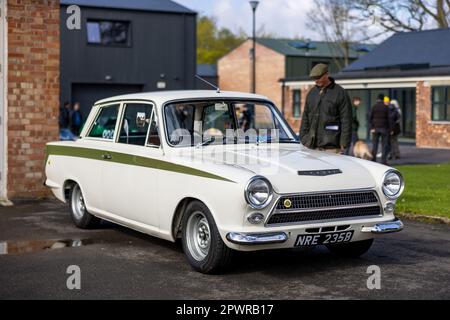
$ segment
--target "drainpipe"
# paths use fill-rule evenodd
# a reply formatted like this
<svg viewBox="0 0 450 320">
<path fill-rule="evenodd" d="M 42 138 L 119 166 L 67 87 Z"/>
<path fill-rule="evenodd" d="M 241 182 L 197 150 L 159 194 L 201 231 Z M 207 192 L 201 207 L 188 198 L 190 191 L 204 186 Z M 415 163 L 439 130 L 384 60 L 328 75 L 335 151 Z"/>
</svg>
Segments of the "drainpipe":
<svg viewBox="0 0 450 320">
<path fill-rule="evenodd" d="M 282 98 L 281 103 L 281 112 L 283 117 L 284 117 L 285 103 L 285 80 L 283 79 L 281 79 L 282 84 L 281 88 L 282 92 L 281 97 Z"/>
</svg>

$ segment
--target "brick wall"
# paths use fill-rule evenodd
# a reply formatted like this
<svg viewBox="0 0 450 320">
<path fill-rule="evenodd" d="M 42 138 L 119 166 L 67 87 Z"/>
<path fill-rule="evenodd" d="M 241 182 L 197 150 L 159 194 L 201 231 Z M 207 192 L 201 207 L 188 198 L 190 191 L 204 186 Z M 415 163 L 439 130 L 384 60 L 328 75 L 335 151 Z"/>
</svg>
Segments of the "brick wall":
<svg viewBox="0 0 450 320">
<path fill-rule="evenodd" d="M 58 139 L 59 81 L 60 42 L 59 37 L 59 0 L 8 0 L 8 77 L 7 81 L 8 121 L 7 137 L 8 141 L 8 198 L 31 198 L 47 196 L 49 194 L 47 188 L 43 187 L 44 171 L 45 142 Z"/>
<path fill-rule="evenodd" d="M 432 111 L 431 106 L 431 87 L 429 83 L 423 81 L 417 82 L 416 93 L 416 146 L 422 147 L 450 148 L 450 123 L 443 123 L 431 122 L 431 115 Z"/>
<path fill-rule="evenodd" d="M 281 85 L 279 80 L 285 76 L 285 57 L 282 55 L 268 48 L 257 43 L 256 46 L 256 93 L 267 96 L 270 99 L 281 109 Z M 252 41 L 248 40 L 240 46 L 219 60 L 218 65 L 219 87 L 223 90 L 229 90 L 247 92 L 251 92 L 251 72 L 252 68 L 250 56 L 250 50 L 252 46 Z"/>
<path fill-rule="evenodd" d="M 285 117 L 295 133 L 299 133 L 301 122 L 301 117 L 303 113 L 305 107 L 306 97 L 309 92 L 313 87 L 313 85 L 303 85 L 299 88 L 300 90 L 300 111 L 301 113 L 299 118 L 294 118 L 293 113 L 294 112 L 293 107 L 293 92 L 295 89 L 288 87 L 285 88 Z"/>
</svg>

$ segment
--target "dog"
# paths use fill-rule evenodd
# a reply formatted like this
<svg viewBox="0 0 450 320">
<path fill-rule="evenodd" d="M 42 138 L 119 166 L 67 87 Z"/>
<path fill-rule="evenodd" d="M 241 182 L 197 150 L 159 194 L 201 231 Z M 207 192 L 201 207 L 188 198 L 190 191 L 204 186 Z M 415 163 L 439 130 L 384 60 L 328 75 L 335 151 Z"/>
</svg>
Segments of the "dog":
<svg viewBox="0 0 450 320">
<path fill-rule="evenodd" d="M 361 140 L 358 140 L 354 145 L 353 149 L 353 153 L 355 157 L 367 160 L 372 160 L 372 155 L 367 144 Z"/>
</svg>

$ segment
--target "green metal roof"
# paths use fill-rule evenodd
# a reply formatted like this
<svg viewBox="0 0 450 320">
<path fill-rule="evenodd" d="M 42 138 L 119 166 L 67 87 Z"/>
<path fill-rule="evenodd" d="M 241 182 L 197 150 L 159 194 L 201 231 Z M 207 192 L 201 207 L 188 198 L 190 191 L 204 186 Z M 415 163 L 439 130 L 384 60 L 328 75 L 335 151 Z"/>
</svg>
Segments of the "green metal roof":
<svg viewBox="0 0 450 320">
<path fill-rule="evenodd" d="M 336 43 L 319 41 L 311 41 L 288 39 L 256 38 L 256 41 L 260 44 L 265 46 L 277 52 L 286 56 L 333 57 L 339 58 L 344 56 L 341 48 Z M 360 44 L 354 43 L 350 45 L 350 51 L 349 58 L 358 58 L 376 47 L 376 45 L 368 44 Z"/>
</svg>

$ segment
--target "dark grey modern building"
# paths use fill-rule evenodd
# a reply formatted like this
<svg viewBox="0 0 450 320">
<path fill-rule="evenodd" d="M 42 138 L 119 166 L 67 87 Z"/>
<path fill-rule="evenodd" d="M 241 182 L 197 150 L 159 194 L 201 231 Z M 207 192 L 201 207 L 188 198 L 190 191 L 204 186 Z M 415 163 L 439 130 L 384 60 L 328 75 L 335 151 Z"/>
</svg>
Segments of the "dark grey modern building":
<svg viewBox="0 0 450 320">
<path fill-rule="evenodd" d="M 61 98 L 61 104 L 65 102 L 80 102 L 83 115 L 87 115 L 93 103 L 100 99 L 114 95 L 144 91 L 190 89 L 196 87 L 196 13 L 170 0 L 61 0 Z M 72 15 L 66 11 L 70 5 L 78 5 L 81 10 L 81 30 L 70 30 L 66 25 L 66 21 Z"/>
</svg>

